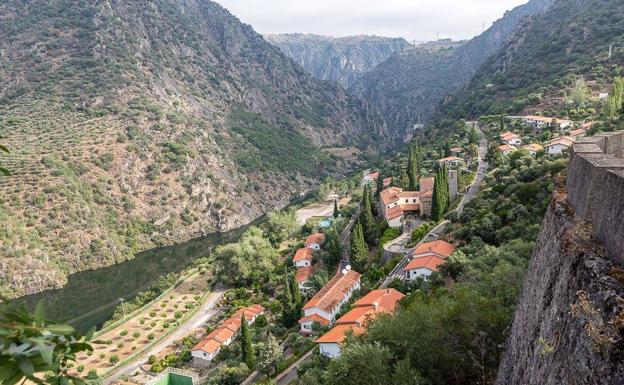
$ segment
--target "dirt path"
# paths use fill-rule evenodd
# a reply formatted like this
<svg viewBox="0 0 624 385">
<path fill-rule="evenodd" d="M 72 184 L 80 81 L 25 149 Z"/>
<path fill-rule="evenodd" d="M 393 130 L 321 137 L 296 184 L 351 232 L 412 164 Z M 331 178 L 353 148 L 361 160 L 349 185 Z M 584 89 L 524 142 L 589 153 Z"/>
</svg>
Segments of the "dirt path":
<svg viewBox="0 0 624 385">
<path fill-rule="evenodd" d="M 297 217 L 297 221 L 300 226 L 303 226 L 309 218 L 316 217 L 327 217 L 333 215 L 334 203 L 333 199 L 332 201 L 328 201 L 317 203 L 312 204 L 300 209 L 296 213 Z M 341 207 L 349 203 L 350 198 L 343 198 L 338 201 L 338 203 Z"/>
</svg>

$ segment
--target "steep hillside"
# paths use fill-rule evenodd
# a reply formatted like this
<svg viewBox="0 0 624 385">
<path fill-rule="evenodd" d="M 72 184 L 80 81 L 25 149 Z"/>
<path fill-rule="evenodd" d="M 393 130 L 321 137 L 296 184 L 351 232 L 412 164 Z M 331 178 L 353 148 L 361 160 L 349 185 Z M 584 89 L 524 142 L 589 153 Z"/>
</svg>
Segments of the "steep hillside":
<svg viewBox="0 0 624 385">
<path fill-rule="evenodd" d="M 516 113 L 528 105 L 539 103 L 550 90 L 563 88 L 568 80 L 572 81 L 582 74 L 589 83 L 609 82 L 611 77 L 620 73 L 616 66 L 624 64 L 624 8 L 619 0 L 575 0 L 556 2 L 549 10 L 539 17 L 526 20 L 512 38 L 507 42 L 482 66 L 468 85 L 444 106 L 442 114 L 456 117 L 475 116 L 488 113 Z M 610 58 L 609 53 L 611 44 L 613 48 Z M 566 96 L 560 93 L 558 97 Z"/>
<path fill-rule="evenodd" d="M 0 217 L 4 226 L 0 236 L 0 291 L 12 296 L 61 285 L 68 273 L 104 266 L 132 257 L 136 251 L 239 226 L 273 208 L 287 203 L 290 197 L 309 188 L 312 181 L 348 165 L 324 151 L 323 147 L 364 146 L 384 132 L 379 114 L 337 86 L 319 82 L 219 5 L 207 0 L 157 0 L 148 2 L 11 0 L 0 3 L 0 134 L 12 153 L 2 161 L 14 174 L 1 181 Z"/>
<path fill-rule="evenodd" d="M 308 34 L 278 34 L 276 35 L 266 35 L 265 39 L 277 46 L 286 54 L 298 63 L 317 79 L 333 81 L 347 88 L 364 74 L 370 71 L 378 64 L 393 54 L 411 46 L 406 40 L 401 38 L 391 38 L 372 36 L 353 36 L 338 38 Z"/>
<path fill-rule="evenodd" d="M 489 56 L 496 52 L 512 33 L 523 18 L 540 13 L 549 7 L 555 0 L 531 0 L 526 4 L 509 11 L 482 34 L 453 50 L 439 50 L 417 49 L 392 56 L 366 75 L 350 88 L 355 92 L 366 97 L 378 106 L 384 115 L 391 130 L 402 133 L 408 130 L 416 123 L 428 120 L 445 97 L 467 83 Z"/>
</svg>

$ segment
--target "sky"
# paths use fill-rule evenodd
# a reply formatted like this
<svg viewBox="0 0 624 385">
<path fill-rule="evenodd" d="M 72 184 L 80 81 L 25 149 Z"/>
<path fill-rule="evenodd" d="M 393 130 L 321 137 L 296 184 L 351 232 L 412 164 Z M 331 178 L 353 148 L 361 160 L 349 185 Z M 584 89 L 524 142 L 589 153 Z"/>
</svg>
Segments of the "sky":
<svg viewBox="0 0 624 385">
<path fill-rule="evenodd" d="M 504 12 L 527 2 L 529 0 L 215 0 L 244 22 L 251 25 L 258 33 L 311 33 L 338 37 L 363 34 L 393 37 L 403 37 L 410 41 L 429 41 L 438 38 L 467 39 L 479 34 L 496 20 L 503 16 Z"/>
</svg>

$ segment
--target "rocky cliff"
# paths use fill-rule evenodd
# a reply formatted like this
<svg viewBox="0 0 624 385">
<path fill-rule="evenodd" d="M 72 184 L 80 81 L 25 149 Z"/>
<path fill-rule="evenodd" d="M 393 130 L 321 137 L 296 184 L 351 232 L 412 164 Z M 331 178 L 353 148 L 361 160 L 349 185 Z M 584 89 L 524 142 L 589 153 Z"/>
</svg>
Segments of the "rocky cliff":
<svg viewBox="0 0 624 385">
<path fill-rule="evenodd" d="M 497 378 L 497 385 L 620 384 L 624 382 L 624 247 L 624 131 L 590 138 L 575 144 L 568 171 L 567 187 L 560 190 L 555 196 L 548 210 L 529 268 Z"/>
<path fill-rule="evenodd" d="M 554 0 L 533 0 L 508 12 L 483 33 L 455 49 L 415 49 L 392 56 L 363 77 L 351 87 L 352 91 L 365 97 L 376 105 L 384 115 L 390 129 L 396 132 L 402 133 L 411 129 L 413 124 L 426 121 L 432 116 L 445 97 L 457 90 L 467 83 L 479 68 L 512 34 L 518 25 L 525 17 L 538 14 L 549 8 Z"/>
<path fill-rule="evenodd" d="M 294 34 L 283 34 L 265 35 L 265 39 L 278 47 L 287 55 L 293 59 L 317 79 L 333 81 L 347 88 L 364 74 L 370 71 L 378 64 L 393 54 L 411 46 L 404 38 L 390 38 L 374 36 L 352 36 L 337 38 L 326 36 L 292 33 Z"/>
<path fill-rule="evenodd" d="M 285 205 L 291 197 L 309 189 L 327 173 L 337 173 L 351 166 L 326 148 L 358 146 L 365 150 L 369 144 L 383 142 L 383 121 L 374 109 L 337 86 L 317 80 L 218 4 L 205 0 L 104 1 L 70 0 L 9 0 L 0 2 L 0 135 L 12 154 L 2 156 L 1 162 L 12 171 L 12 176 L 1 180 L 0 216 L 4 228 L 0 235 L 0 294 L 15 296 L 61 285 L 69 273 L 106 266 L 132 257 L 137 251 L 239 226 L 274 208 Z"/>
</svg>

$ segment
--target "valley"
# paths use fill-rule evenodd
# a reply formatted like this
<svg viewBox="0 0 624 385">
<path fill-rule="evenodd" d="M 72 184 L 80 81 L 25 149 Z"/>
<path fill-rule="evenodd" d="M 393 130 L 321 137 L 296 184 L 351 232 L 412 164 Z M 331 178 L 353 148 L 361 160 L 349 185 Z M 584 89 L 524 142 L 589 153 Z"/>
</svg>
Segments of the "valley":
<svg viewBox="0 0 624 385">
<path fill-rule="evenodd" d="M 316 2 L 252 4 L 238 16 L 212 0 L 156 0 L 149 2 L 8 0 L 0 4 L 0 157 L 0 377 L 0 385 L 526 385 L 619 385 L 624 383 L 624 129 L 624 7 L 615 0 L 520 0 L 477 34 L 439 34 L 423 15 L 444 14 L 462 31 L 486 11 L 483 4 L 431 4 L 421 8 L 363 2 L 343 16 L 345 5 Z M 433 41 L 415 41 L 417 32 L 439 37 Z M 375 35 L 379 31 L 395 31 L 398 38 Z M 337 15 L 344 25 L 328 26 Z"/>
</svg>

